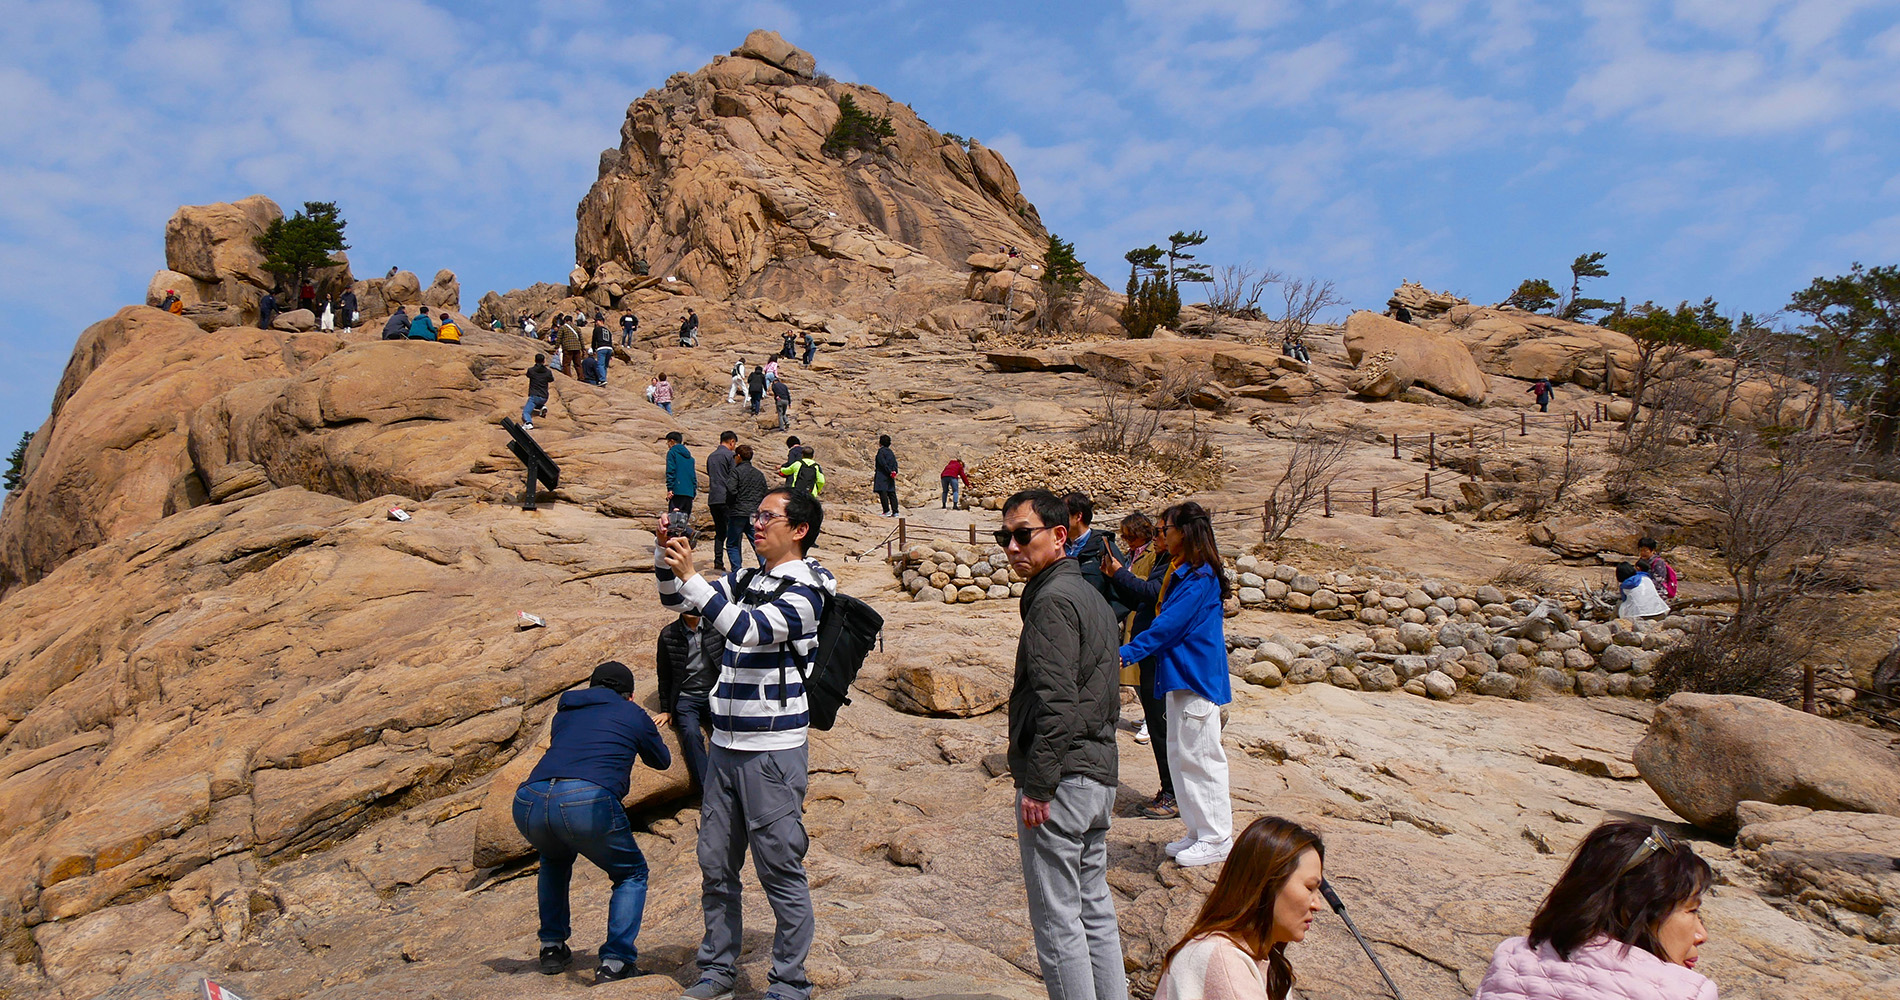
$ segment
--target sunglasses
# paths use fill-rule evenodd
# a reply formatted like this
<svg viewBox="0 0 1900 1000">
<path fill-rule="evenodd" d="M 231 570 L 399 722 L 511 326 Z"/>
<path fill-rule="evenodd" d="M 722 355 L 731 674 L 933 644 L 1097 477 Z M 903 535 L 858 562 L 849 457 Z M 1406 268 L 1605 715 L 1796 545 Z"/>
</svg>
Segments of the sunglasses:
<svg viewBox="0 0 1900 1000">
<path fill-rule="evenodd" d="M 1649 834 L 1633 853 L 1630 859 L 1626 862 L 1618 873 L 1618 877 L 1628 873 L 1659 851 L 1673 854 L 1677 846 L 1660 827 L 1652 826 Z"/>
<path fill-rule="evenodd" d="M 998 546 L 1007 548 L 1012 541 L 1020 548 L 1028 546 L 1037 532 L 1049 530 L 1058 525 L 1049 525 L 1035 528 L 1025 527 L 1019 527 L 1012 530 L 1004 529 L 993 531 L 992 536 Z"/>
</svg>

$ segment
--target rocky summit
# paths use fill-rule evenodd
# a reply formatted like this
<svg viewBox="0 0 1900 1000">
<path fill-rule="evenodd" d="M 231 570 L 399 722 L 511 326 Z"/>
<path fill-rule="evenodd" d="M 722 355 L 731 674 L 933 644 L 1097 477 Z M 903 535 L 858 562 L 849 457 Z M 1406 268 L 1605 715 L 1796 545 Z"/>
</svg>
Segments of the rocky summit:
<svg viewBox="0 0 1900 1000">
<path fill-rule="evenodd" d="M 626 803 L 652 870 L 638 978 L 592 988 L 585 970 L 603 931 L 608 883 L 589 865 L 575 869 L 575 971 L 538 975 L 533 856 L 508 812 L 513 790 L 547 745 L 555 698 L 610 658 L 634 667 L 637 702 L 656 713 L 653 530 L 666 505 L 663 435 L 679 430 L 699 461 L 729 427 L 775 471 L 787 432 L 727 399 L 732 363 L 759 364 L 791 336 L 815 339 L 812 365 L 783 361 L 791 429 L 824 463 L 826 519 L 815 555 L 886 618 L 885 631 L 835 729 L 813 735 L 806 813 L 818 933 L 808 968 L 822 995 L 1040 997 L 1004 752 L 1020 581 L 987 542 L 1002 497 L 1041 483 L 1096 493 L 1099 525 L 1188 496 L 1209 507 L 1237 589 L 1225 625 L 1236 692 L 1225 731 L 1237 820 L 1288 815 L 1326 837 L 1328 874 L 1407 997 L 1468 996 L 1500 940 L 1520 933 L 1580 838 L 1601 820 L 1638 817 L 1686 837 L 1717 869 L 1700 966 L 1728 998 L 1900 998 L 1900 896 L 1892 738 L 1854 705 L 1891 636 L 1853 622 L 1891 622 L 1900 571 L 1886 546 L 1843 541 L 1828 563 L 1855 583 L 1838 595 L 1820 715 L 1728 695 L 1657 696 L 1666 657 L 1711 635 L 1731 594 L 1715 515 L 1672 494 L 1605 500 L 1641 349 L 1622 333 L 1401 286 L 1412 324 L 1366 312 L 1306 332 L 1310 361 L 1285 355 L 1275 323 L 1193 307 L 1151 339 L 1128 340 L 1105 289 L 1051 299 L 1039 278 L 1047 230 L 1000 154 L 942 135 L 875 89 L 827 79 L 810 55 L 766 31 L 636 101 L 580 210 L 573 273 L 484 296 L 470 319 L 455 274 L 320 277 L 362 303 L 358 326 L 324 332 L 294 310 L 259 330 L 256 305 L 269 284 L 250 239 L 283 212 L 266 197 L 178 209 L 151 296 L 83 329 L 0 526 L 0 997 L 188 996 L 208 977 L 247 997 L 671 996 L 690 981 L 701 929 L 695 807 L 683 768 L 635 771 Z M 1218 872 L 1166 860 L 1179 823 L 1139 818 L 1157 780 L 1127 692 L 1109 870 L 1133 992 L 1143 997 Z M 536 511 L 521 510 L 524 470 L 500 421 L 519 417 L 534 353 L 519 321 L 595 309 L 634 312 L 642 323 L 597 387 L 560 375 L 532 434 L 561 470 Z M 1705 355 L 1672 373 L 1724 405 L 1712 426 L 1775 423 L 1815 407 L 1813 389 Z M 1292 956 L 1305 997 L 1380 996 L 1385 987 L 1340 921 L 1325 913 Z M 1662 537 L 1684 580 L 1674 614 L 1621 620 L 1601 592 L 1644 533 Z M 1268 538 L 1289 459 L 1318 432 L 1339 443 L 1344 463 L 1282 537 Z M 461 344 L 380 339 L 389 313 L 425 303 L 462 321 Z M 892 126 L 875 150 L 823 151 L 843 96 Z M 764 989 L 770 912 L 750 884 L 741 990 Z M 894 436 L 902 521 L 878 516 L 870 475 L 879 433 Z M 971 467 L 963 505 L 944 502 L 938 472 L 954 457 Z M 681 347 L 675 332 L 689 307 L 702 319 L 697 347 Z M 664 372 L 675 394 L 668 414 L 642 391 Z M 1539 375 L 1556 383 L 1549 413 L 1524 394 Z M 153 308 L 168 289 L 187 300 L 182 316 Z"/>
</svg>

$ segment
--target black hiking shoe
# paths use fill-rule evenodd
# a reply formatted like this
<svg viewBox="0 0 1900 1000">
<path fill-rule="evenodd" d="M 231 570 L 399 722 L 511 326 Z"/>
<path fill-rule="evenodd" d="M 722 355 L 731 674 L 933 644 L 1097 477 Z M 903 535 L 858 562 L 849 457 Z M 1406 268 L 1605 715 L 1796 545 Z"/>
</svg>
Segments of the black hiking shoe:
<svg viewBox="0 0 1900 1000">
<path fill-rule="evenodd" d="M 571 950 L 564 944 L 542 946 L 539 953 L 539 968 L 543 975 L 557 975 L 565 971 L 571 960 Z"/>
<path fill-rule="evenodd" d="M 620 961 L 616 959 L 603 960 L 597 969 L 594 982 L 597 984 L 618 981 L 647 974 L 644 970 L 637 968 L 634 963 Z"/>
</svg>

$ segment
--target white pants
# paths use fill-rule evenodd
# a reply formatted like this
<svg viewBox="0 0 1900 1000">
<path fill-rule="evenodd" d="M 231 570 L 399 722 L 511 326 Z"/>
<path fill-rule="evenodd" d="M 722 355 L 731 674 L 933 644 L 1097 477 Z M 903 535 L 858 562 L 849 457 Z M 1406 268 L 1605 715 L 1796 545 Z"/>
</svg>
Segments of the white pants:
<svg viewBox="0 0 1900 1000">
<path fill-rule="evenodd" d="M 739 376 L 733 376 L 730 380 L 728 398 L 728 402 L 731 403 L 746 396 L 746 391 L 743 379 Z"/>
<path fill-rule="evenodd" d="M 1221 742 L 1220 706 L 1189 690 L 1174 690 L 1166 693 L 1168 757 L 1172 773 L 1178 807 L 1189 838 L 1208 843 L 1227 843 L 1232 837 L 1232 822 L 1228 763 Z"/>
</svg>

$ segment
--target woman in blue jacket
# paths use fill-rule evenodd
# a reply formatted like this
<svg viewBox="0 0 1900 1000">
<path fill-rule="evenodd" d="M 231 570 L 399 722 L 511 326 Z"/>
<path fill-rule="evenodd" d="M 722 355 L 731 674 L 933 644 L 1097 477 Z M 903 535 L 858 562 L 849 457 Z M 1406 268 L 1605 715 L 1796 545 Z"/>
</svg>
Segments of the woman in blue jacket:
<svg viewBox="0 0 1900 1000">
<path fill-rule="evenodd" d="M 1233 846 L 1227 760 L 1221 744 L 1220 706 L 1231 701 L 1222 608 L 1229 589 L 1207 511 L 1190 501 L 1170 508 L 1162 514 L 1160 531 L 1167 542 L 1172 562 L 1162 584 L 1154 623 L 1119 650 L 1125 664 L 1156 656 L 1155 695 L 1166 702 L 1168 753 L 1180 815 L 1187 829 L 1185 838 L 1167 844 L 1166 852 L 1184 867 L 1222 862 Z"/>
</svg>

